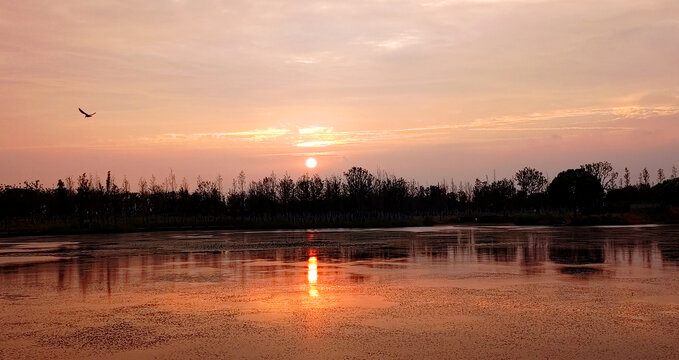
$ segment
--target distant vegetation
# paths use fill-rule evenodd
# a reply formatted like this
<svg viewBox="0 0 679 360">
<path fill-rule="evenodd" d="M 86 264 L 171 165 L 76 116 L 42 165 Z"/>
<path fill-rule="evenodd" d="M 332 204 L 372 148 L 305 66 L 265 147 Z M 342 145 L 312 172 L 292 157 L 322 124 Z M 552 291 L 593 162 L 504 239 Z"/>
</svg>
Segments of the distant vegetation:
<svg viewBox="0 0 679 360">
<path fill-rule="evenodd" d="M 480 222 L 510 222 L 522 224 L 620 224 L 654 222 L 679 222 L 679 180 L 674 166 L 668 180 L 663 170 L 658 170 L 653 180 L 645 168 L 634 182 L 627 168 L 620 176 L 608 162 L 598 162 L 563 171 L 550 181 L 538 170 L 527 167 L 517 172 L 512 179 L 477 180 L 473 183 L 443 183 L 425 186 L 414 181 L 382 173 L 374 174 L 360 167 L 352 167 L 340 176 L 321 177 L 306 174 L 295 180 L 287 175 L 279 178 L 273 175 L 248 183 L 243 172 L 224 190 L 221 176 L 214 180 L 198 178 L 195 190 L 191 191 L 185 178 L 179 185 L 173 172 L 160 182 L 154 177 L 138 180 L 138 191 L 132 191 L 126 178 L 119 185 L 109 171 L 104 182 L 94 176 L 83 174 L 76 179 L 59 180 L 54 188 L 46 188 L 38 181 L 0 187 L 0 217 L 4 234 L 59 232 L 123 231 L 195 227 L 246 228 L 275 228 L 298 227 L 426 225 L 441 223 Z"/>
</svg>

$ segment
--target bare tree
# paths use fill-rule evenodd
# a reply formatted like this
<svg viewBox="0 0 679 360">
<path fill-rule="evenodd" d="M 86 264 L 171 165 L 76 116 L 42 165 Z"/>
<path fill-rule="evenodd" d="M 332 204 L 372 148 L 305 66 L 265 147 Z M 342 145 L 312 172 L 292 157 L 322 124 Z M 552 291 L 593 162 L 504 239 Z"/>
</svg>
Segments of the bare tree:
<svg viewBox="0 0 679 360">
<path fill-rule="evenodd" d="M 165 191 L 168 192 L 174 193 L 177 189 L 176 175 L 175 174 L 173 170 L 174 169 L 170 169 L 170 172 L 164 182 Z"/>
<path fill-rule="evenodd" d="M 605 161 L 603 162 L 599 162 L 583 165 L 580 167 L 598 179 L 602 187 L 607 191 L 615 188 L 617 177 L 618 179 L 618 173 L 614 171 L 612 166 L 609 162 Z"/>
<path fill-rule="evenodd" d="M 243 194 L 245 191 L 246 176 L 244 171 L 241 170 L 236 180 L 235 178 L 234 181 L 235 186 L 234 187 L 237 191 L 239 193 Z"/>
<path fill-rule="evenodd" d="M 87 193 L 91 191 L 92 189 L 92 183 L 90 179 L 89 181 L 87 176 L 84 172 L 82 175 L 78 177 L 78 184 L 77 191 L 79 195 Z"/>
<path fill-rule="evenodd" d="M 144 177 L 141 177 L 138 182 L 139 190 L 140 195 L 147 195 L 149 191 L 148 187 L 148 183 Z"/>
<path fill-rule="evenodd" d="M 129 193 L 130 191 L 130 185 L 128 180 L 125 175 L 123 178 L 122 184 L 122 188 L 124 193 Z"/>
<path fill-rule="evenodd" d="M 188 193 L 189 191 L 189 186 L 188 181 L 185 177 L 184 176 L 180 185 L 179 191 L 184 193 Z"/>
<path fill-rule="evenodd" d="M 70 194 L 75 192 L 75 183 L 72 177 L 70 176 L 66 178 L 66 188 Z"/>
<path fill-rule="evenodd" d="M 221 174 L 218 174 L 215 181 L 216 187 L 219 194 L 221 197 L 223 194 L 223 178 Z M 275 180 L 275 174 L 271 173 L 274 178 Z"/>
<path fill-rule="evenodd" d="M 163 192 L 163 186 L 160 185 L 162 184 L 159 184 L 155 176 L 155 175 L 152 174 L 150 181 L 150 189 L 153 194 L 162 194 Z"/>
<path fill-rule="evenodd" d="M 460 186 L 461 191 L 465 194 L 468 200 L 469 201 L 473 201 L 474 191 L 474 185 L 468 181 L 464 183 L 464 184 Z"/>
<path fill-rule="evenodd" d="M 662 183 L 665 179 L 664 169 L 660 168 L 657 172 L 657 180 L 658 184 Z"/>
<path fill-rule="evenodd" d="M 104 186 L 98 174 L 94 174 L 94 175 L 90 173 L 90 184 L 94 187 L 92 188 L 100 192 L 104 192 Z"/>
<path fill-rule="evenodd" d="M 117 193 L 119 189 L 115 182 L 115 176 L 112 175 L 110 170 L 107 172 L 106 185 L 106 193 L 110 193 L 115 194 Z"/>
</svg>

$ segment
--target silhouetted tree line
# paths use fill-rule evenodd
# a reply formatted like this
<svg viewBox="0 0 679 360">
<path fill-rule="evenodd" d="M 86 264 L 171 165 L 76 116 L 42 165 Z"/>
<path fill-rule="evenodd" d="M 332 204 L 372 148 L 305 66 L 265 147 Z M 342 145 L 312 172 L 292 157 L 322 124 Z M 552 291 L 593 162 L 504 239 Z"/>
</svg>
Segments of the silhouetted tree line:
<svg viewBox="0 0 679 360">
<path fill-rule="evenodd" d="M 76 179 L 59 180 L 54 188 L 46 188 L 38 181 L 0 187 L 0 215 L 9 233 L 13 225 L 20 224 L 27 228 L 40 224 L 65 225 L 86 228 L 93 225 L 146 224 L 228 224 L 230 219 L 281 219 L 293 222 L 310 218 L 322 218 L 330 222 L 335 218 L 355 218 L 366 217 L 401 218 L 411 216 L 508 216 L 514 214 L 562 213 L 574 215 L 626 212 L 637 208 L 679 206 L 679 182 L 675 166 L 667 180 L 663 170 L 658 170 L 655 185 L 647 168 L 643 170 L 634 184 L 627 168 L 621 177 L 608 162 L 598 162 L 563 171 L 550 181 L 538 170 L 528 167 L 518 171 L 514 177 L 491 181 L 478 179 L 473 183 L 441 183 L 425 186 L 413 181 L 380 172 L 374 174 L 360 167 L 352 167 L 340 176 L 321 177 L 307 173 L 295 180 L 286 174 L 279 179 L 275 174 L 247 183 L 244 172 L 240 173 L 228 190 L 223 189 L 223 179 L 206 180 L 198 176 L 195 189 L 191 192 L 185 178 L 179 185 L 173 172 L 161 182 L 154 177 L 138 180 L 138 191 L 132 191 L 126 177 L 119 185 L 109 171 L 104 182 L 95 176 L 83 174 Z"/>
</svg>

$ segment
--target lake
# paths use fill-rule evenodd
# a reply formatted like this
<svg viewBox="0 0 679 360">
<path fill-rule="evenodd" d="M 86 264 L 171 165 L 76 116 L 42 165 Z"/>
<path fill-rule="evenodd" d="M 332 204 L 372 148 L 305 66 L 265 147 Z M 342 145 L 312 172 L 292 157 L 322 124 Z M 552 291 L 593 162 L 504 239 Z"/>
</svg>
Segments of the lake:
<svg viewBox="0 0 679 360">
<path fill-rule="evenodd" d="M 162 232 L 104 235 L 24 237 L 0 239 L 0 358 L 5 359 L 168 359 L 259 358 L 263 359 L 430 358 L 679 358 L 679 226 L 600 227 L 449 227 L 348 230 L 341 229 L 261 232 L 230 231 Z"/>
</svg>

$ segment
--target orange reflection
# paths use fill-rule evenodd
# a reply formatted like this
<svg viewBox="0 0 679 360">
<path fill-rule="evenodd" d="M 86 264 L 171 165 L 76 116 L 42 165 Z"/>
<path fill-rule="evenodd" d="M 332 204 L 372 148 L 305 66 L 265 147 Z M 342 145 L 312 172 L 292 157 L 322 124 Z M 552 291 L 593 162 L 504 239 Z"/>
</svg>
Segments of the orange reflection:
<svg viewBox="0 0 679 360">
<path fill-rule="evenodd" d="M 308 271 L 307 278 L 309 286 L 309 295 L 312 297 L 318 297 L 320 292 L 316 289 L 316 285 L 318 278 L 318 259 L 314 256 L 310 256 L 308 260 Z"/>
</svg>

